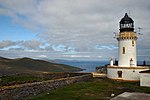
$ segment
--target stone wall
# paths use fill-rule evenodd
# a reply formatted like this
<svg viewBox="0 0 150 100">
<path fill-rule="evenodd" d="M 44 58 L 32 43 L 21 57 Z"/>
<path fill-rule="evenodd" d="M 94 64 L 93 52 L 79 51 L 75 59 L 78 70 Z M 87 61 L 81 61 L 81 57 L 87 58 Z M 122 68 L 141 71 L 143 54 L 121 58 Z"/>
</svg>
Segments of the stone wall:
<svg viewBox="0 0 150 100">
<path fill-rule="evenodd" d="M 88 81 L 92 78 L 92 74 L 83 74 L 83 75 L 71 77 L 66 78 L 62 78 L 53 80 L 43 81 L 41 82 L 27 83 L 14 86 L 10 86 L 1 88 L 0 91 L 0 100 L 22 100 L 34 95 L 36 95 L 43 92 L 50 90 L 56 89 L 56 88 L 71 84 L 78 82 Z"/>
<path fill-rule="evenodd" d="M 96 71 L 97 73 L 101 73 L 106 74 L 107 72 L 107 66 L 99 66 L 101 67 L 96 67 Z"/>
</svg>

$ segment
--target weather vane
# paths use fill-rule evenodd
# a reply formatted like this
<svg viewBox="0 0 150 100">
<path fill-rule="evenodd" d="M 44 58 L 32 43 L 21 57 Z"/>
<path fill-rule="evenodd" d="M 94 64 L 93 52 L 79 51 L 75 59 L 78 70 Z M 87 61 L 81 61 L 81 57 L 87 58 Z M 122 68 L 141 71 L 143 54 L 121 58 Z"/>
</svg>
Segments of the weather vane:
<svg viewBox="0 0 150 100">
<path fill-rule="evenodd" d="M 114 37 L 112 38 L 118 38 L 118 33 L 114 32 L 113 31 Z"/>
<path fill-rule="evenodd" d="M 141 33 L 141 29 L 143 28 L 139 27 L 138 28 L 138 34 L 140 35 L 144 35 Z"/>
</svg>

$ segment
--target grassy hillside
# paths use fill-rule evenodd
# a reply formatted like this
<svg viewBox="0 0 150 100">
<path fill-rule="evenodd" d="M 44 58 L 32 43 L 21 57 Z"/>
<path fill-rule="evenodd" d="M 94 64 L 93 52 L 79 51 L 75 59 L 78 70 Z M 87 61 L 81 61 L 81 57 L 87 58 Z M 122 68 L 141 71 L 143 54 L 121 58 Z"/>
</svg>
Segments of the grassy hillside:
<svg viewBox="0 0 150 100">
<path fill-rule="evenodd" d="M 60 64 L 51 63 L 46 61 L 41 60 L 37 60 L 29 58 L 23 58 L 13 59 L 9 59 L 1 57 L 0 58 L 0 70 L 3 71 L 1 70 L 14 71 L 37 71 L 52 72 L 67 72 L 81 70 L 80 68 L 70 66 L 66 65 Z"/>
</svg>

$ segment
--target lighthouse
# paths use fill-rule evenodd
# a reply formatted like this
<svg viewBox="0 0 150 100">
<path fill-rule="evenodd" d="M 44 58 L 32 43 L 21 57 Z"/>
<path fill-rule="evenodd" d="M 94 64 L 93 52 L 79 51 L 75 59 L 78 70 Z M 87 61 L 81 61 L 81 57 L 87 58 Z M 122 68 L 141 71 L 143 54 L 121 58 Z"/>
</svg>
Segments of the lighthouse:
<svg viewBox="0 0 150 100">
<path fill-rule="evenodd" d="M 147 66 L 138 66 L 137 63 L 136 46 L 136 42 L 138 38 L 137 34 L 134 31 L 134 22 L 132 18 L 128 16 L 128 15 L 126 12 L 123 18 L 122 17 L 119 23 L 119 32 L 117 36 L 116 34 L 116 38 L 118 42 L 118 64 L 113 65 L 113 61 L 111 58 L 110 63 L 111 64 L 107 66 L 107 77 L 111 79 L 119 80 L 130 81 L 138 81 L 140 80 L 140 76 L 139 72 L 142 71 L 147 70 L 150 68 Z"/>
<path fill-rule="evenodd" d="M 125 16 L 121 19 L 120 24 L 120 30 L 119 34 L 117 38 L 118 42 L 118 66 L 123 67 L 135 67 L 137 66 L 136 51 L 136 44 L 137 36 L 135 32 L 134 31 L 134 20 L 133 22 L 132 18 L 129 17 L 127 13 L 125 13 Z"/>
</svg>

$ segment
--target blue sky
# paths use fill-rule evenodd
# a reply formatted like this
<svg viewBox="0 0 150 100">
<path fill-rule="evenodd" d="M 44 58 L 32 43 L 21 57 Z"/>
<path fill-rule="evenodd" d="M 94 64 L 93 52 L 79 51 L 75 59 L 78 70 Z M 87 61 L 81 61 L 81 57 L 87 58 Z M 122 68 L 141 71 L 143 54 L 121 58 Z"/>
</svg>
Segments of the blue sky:
<svg viewBox="0 0 150 100">
<path fill-rule="evenodd" d="M 137 0 L 133 1 L 129 0 L 113 0 L 109 1 L 103 0 L 0 0 L 0 56 L 14 58 L 23 57 L 27 57 L 45 59 L 58 59 L 81 60 L 108 60 L 111 58 L 117 58 L 117 40 L 113 38 L 114 36 L 113 32 L 119 32 L 119 22 L 126 12 L 129 13 L 129 16 L 132 17 L 135 22 L 135 30 L 136 32 L 138 27 L 142 27 L 141 31 L 144 35 L 139 36 L 137 43 L 137 52 L 138 60 L 150 60 L 150 42 L 149 38 L 150 28 L 149 26 L 150 22 L 149 18 L 150 18 L 150 0 Z"/>
<path fill-rule="evenodd" d="M 36 33 L 35 33 L 30 30 L 26 28 L 21 25 L 17 24 L 14 22 L 13 21 L 11 17 L 7 16 L 5 16 L 1 15 L 0 18 L 0 25 L 1 29 L 0 33 L 1 35 L 0 39 L 1 41 L 6 40 L 11 40 L 15 41 L 22 40 L 29 40 L 35 38 L 36 38 Z"/>
</svg>

